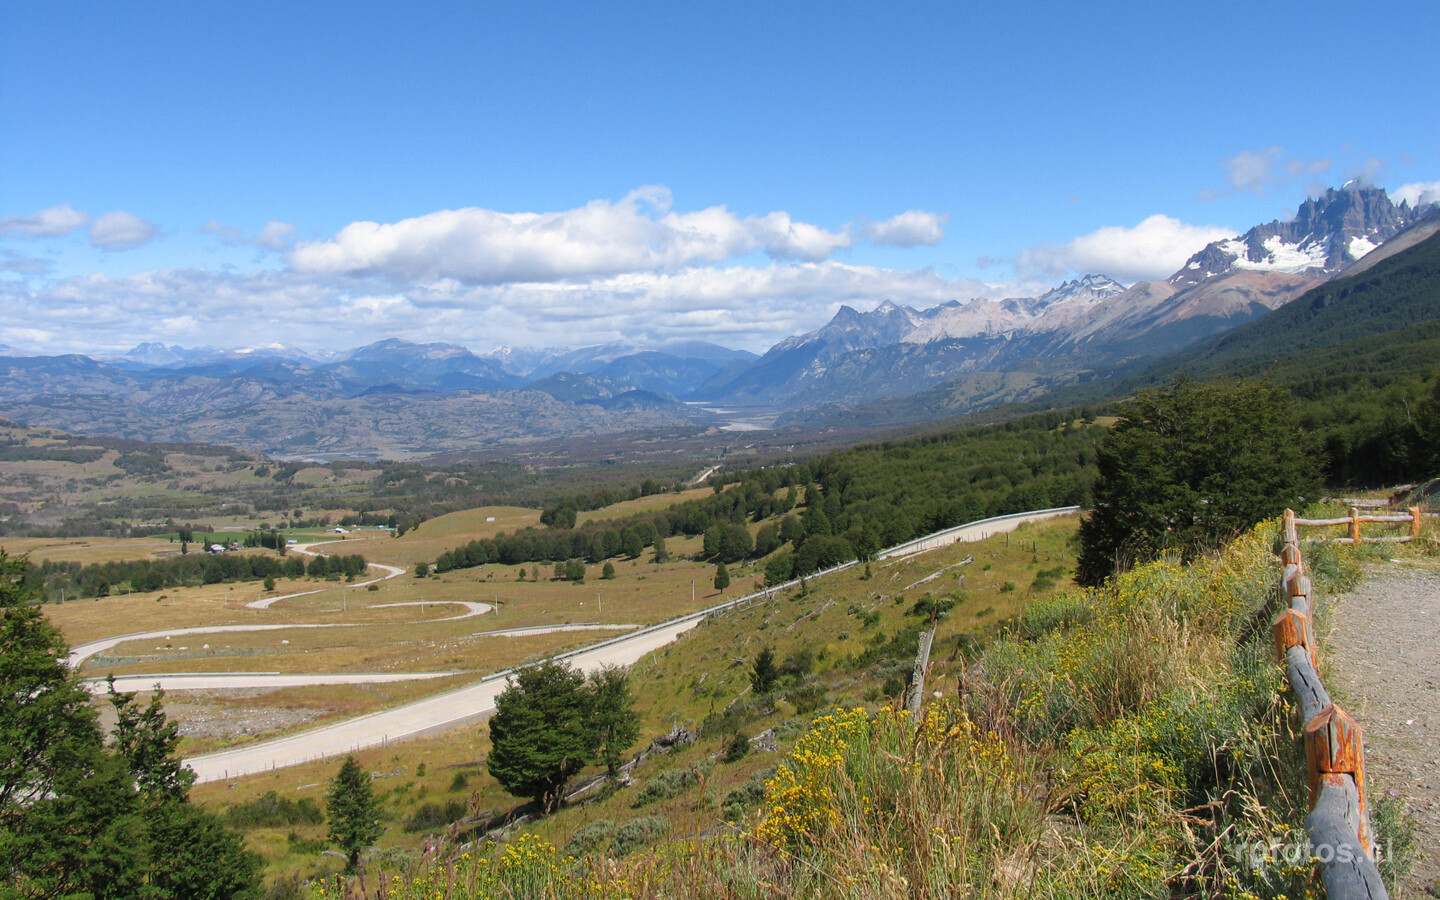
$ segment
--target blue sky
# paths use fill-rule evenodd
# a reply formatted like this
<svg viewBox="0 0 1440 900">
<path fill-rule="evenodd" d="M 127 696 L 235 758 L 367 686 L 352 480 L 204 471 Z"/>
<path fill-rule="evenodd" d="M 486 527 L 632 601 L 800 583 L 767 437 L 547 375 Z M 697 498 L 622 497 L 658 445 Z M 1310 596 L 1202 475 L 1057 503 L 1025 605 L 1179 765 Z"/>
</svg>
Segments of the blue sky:
<svg viewBox="0 0 1440 900">
<path fill-rule="evenodd" d="M 147 340 L 187 346 L 250 346 L 278 341 L 313 350 L 350 348 L 388 337 L 460 343 L 473 349 L 701 339 L 759 351 L 787 335 L 819 327 L 842 303 L 868 310 L 887 298 L 924 308 L 951 299 L 1029 294 L 1093 270 L 1127 281 L 1164 277 L 1208 241 L 1291 213 L 1308 193 L 1358 177 L 1411 197 L 1440 191 L 1440 84 L 1431 67 L 1440 3 L 1274 3 L 1252 8 L 1170 3 L 756 3 L 702 4 L 32 3 L 0 1 L 0 343 L 30 353 L 121 351 Z"/>
</svg>

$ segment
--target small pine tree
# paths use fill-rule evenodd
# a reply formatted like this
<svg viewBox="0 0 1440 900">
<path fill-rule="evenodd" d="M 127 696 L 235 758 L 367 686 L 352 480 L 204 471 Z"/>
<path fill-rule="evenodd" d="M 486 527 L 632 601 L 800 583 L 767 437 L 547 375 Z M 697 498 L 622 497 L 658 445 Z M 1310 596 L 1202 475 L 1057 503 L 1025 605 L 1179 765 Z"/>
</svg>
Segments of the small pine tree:
<svg viewBox="0 0 1440 900">
<path fill-rule="evenodd" d="M 774 688 L 779 674 L 772 650 L 767 646 L 760 651 L 755 660 L 752 669 L 751 678 L 752 690 L 758 695 L 769 694 Z"/>
<path fill-rule="evenodd" d="M 610 580 L 616 578 L 616 573 L 613 564 L 607 561 L 602 568 L 602 579 Z"/>
<path fill-rule="evenodd" d="M 327 792 L 326 815 L 330 823 L 329 840 L 345 853 L 347 858 L 346 873 L 358 871 L 360 854 L 377 840 L 385 830 L 380 822 L 380 806 L 374 795 L 369 775 L 350 754 L 345 760 Z"/>
<path fill-rule="evenodd" d="M 731 582 L 730 576 L 724 562 L 717 564 L 716 574 L 713 581 L 715 589 L 722 591 L 728 588 Z"/>
</svg>

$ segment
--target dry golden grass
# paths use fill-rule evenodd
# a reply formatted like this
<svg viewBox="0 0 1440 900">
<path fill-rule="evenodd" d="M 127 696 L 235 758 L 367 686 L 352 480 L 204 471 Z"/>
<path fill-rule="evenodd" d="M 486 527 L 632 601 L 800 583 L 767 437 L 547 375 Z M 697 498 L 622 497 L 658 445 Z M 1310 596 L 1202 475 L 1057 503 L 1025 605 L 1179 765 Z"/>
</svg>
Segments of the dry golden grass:
<svg viewBox="0 0 1440 900">
<path fill-rule="evenodd" d="M 795 588 L 716 617 L 634 666 L 631 684 L 641 719 L 641 737 L 634 750 L 678 724 L 697 729 L 707 716 L 747 693 L 750 661 L 761 646 L 771 646 L 780 661 L 796 651 L 809 650 L 832 705 L 864 703 L 877 686 L 874 674 L 845 662 L 863 653 L 881 634 L 887 639 L 921 621 L 905 612 L 928 591 L 942 597 L 963 591 L 963 600 L 942 623 L 934 647 L 930 687 L 951 694 L 959 671 L 959 641 L 1021 611 L 1034 597 L 1028 589 L 1036 571 L 1074 564 L 1067 544 L 1076 529 L 1073 517 L 1035 525 L 979 543 L 960 544 L 894 562 L 872 564 L 868 580 L 862 566 L 810 583 L 804 597 Z M 385 583 L 398 594 L 468 591 L 467 599 L 508 601 L 500 614 L 458 622 L 472 631 L 516 627 L 545 620 L 601 618 L 593 602 L 598 589 L 608 621 L 656 621 L 690 607 L 690 581 L 696 581 L 696 606 L 708 606 L 721 599 L 710 586 L 714 566 L 682 561 L 665 565 L 621 561 L 614 581 L 589 580 L 582 585 L 514 580 L 514 568 L 489 566 L 422 580 L 408 577 Z M 404 833 L 399 823 L 423 803 L 470 799 L 481 811 L 504 812 L 521 802 L 503 792 L 480 763 L 488 751 L 487 727 L 481 722 L 433 736 L 355 754 L 369 771 L 396 775 L 374 782 L 392 819 L 379 847 L 417 849 L 424 836 Z M 578 646 L 600 638 L 594 632 L 529 638 L 445 638 L 442 634 L 406 647 L 411 656 L 363 648 L 374 660 L 389 659 L 397 670 L 418 671 L 470 664 L 478 671 L 551 652 L 567 640 Z M 322 721 L 341 716 L 340 709 L 374 709 L 441 690 L 457 682 L 449 679 L 360 689 L 310 688 L 204 701 L 237 713 L 260 704 L 320 711 Z M 637 813 L 667 817 L 673 834 L 691 833 L 715 826 L 719 801 L 754 774 L 777 761 L 773 754 L 753 753 L 737 764 L 713 764 L 703 785 Z M 308 796 L 320 801 L 340 759 L 194 788 L 195 800 L 217 809 L 274 791 L 292 799 Z M 542 820 L 529 828 L 562 847 L 579 827 L 601 818 L 628 819 L 634 790 L 562 816 Z M 249 834 L 250 845 L 272 862 L 274 872 L 314 873 L 329 863 L 292 854 L 283 829 L 257 829 Z M 640 785 L 663 769 L 708 765 L 728 736 L 712 736 L 636 773 Z M 783 723 L 795 709 L 782 701 L 773 715 L 745 725 L 750 734 Z M 341 648 L 310 648 L 295 659 L 318 660 L 334 649 L 337 664 L 345 658 Z M 911 584 L 973 556 L 974 561 L 915 588 Z M 730 594 L 737 597 L 754 574 L 741 566 Z M 880 614 L 875 626 L 866 628 L 852 609 Z M 452 792 L 452 781 L 458 772 L 467 774 L 468 786 Z M 698 549 L 698 541 L 666 541 L 670 548 Z M 319 831 L 300 829 L 300 837 L 322 837 Z"/>
<path fill-rule="evenodd" d="M 179 551 L 179 545 L 164 539 L 150 538 L 116 539 L 95 537 L 91 538 L 7 538 L 0 539 L 0 544 L 8 554 L 14 556 L 29 554 L 32 562 L 37 564 L 46 560 L 72 562 L 87 564 L 158 557 Z"/>
<path fill-rule="evenodd" d="M 712 495 L 714 490 L 706 487 L 687 490 L 677 493 L 660 493 L 618 503 L 596 510 L 580 512 L 577 517 L 577 524 L 581 525 L 591 522 L 627 517 L 632 515 L 666 509 L 684 502 Z"/>
<path fill-rule="evenodd" d="M 540 510 L 500 506 L 478 508 L 449 514 L 426 521 L 418 528 L 390 541 L 392 546 L 385 551 L 388 561 L 410 566 L 419 561 L 431 562 L 442 553 L 473 540 L 493 537 L 502 532 L 511 532 L 528 527 L 539 527 Z M 492 523 L 485 520 L 491 517 L 495 518 Z"/>
</svg>

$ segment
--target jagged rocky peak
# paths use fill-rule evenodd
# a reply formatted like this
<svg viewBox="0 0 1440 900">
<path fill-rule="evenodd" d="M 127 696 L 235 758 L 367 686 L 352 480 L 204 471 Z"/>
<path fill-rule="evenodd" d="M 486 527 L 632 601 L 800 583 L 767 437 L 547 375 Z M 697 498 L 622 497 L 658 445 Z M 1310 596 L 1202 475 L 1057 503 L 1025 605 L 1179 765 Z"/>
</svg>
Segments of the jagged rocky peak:
<svg viewBox="0 0 1440 900">
<path fill-rule="evenodd" d="M 1327 189 L 1324 196 L 1307 198 L 1292 219 L 1256 226 L 1241 236 L 1211 243 L 1188 260 L 1185 266 L 1170 278 L 1170 284 L 1185 288 L 1214 276 L 1241 269 L 1298 273 L 1314 269 L 1330 274 L 1359 259 L 1420 218 L 1406 203 L 1395 205 L 1383 189 L 1352 181 L 1339 189 Z"/>
<path fill-rule="evenodd" d="M 1067 281 L 1038 298 L 1039 305 L 1048 306 L 1070 302 L 1089 303 L 1098 302 L 1123 292 L 1126 288 L 1121 284 L 1103 274 L 1088 274 L 1082 278 L 1072 281 Z"/>
<path fill-rule="evenodd" d="M 872 311 L 863 313 L 847 305 L 842 305 L 828 323 L 817 330 L 789 338 L 776 345 L 771 352 L 791 349 L 819 342 L 838 348 L 852 349 L 883 346 L 898 342 L 914 329 L 919 315 L 912 309 L 887 300 Z"/>
</svg>

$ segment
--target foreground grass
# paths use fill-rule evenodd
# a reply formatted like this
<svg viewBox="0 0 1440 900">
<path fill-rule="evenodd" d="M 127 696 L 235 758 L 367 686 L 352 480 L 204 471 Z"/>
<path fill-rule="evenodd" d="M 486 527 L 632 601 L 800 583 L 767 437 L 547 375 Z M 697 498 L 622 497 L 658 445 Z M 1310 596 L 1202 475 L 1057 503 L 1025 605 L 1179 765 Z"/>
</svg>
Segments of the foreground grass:
<svg viewBox="0 0 1440 900">
<path fill-rule="evenodd" d="M 1185 567 L 1167 561 L 1139 568 L 1100 590 L 1045 593 L 983 650 L 942 630 L 939 657 L 964 671 L 962 694 L 930 702 L 916 723 L 867 690 L 855 655 L 830 647 L 829 668 L 813 675 L 843 708 L 809 720 L 788 697 L 715 704 L 710 721 L 745 728 L 772 722 L 789 749 L 773 767 L 753 753 L 737 764 L 719 759 L 720 741 L 676 754 L 667 772 L 692 771 L 693 778 L 638 772 L 636 788 L 562 812 L 503 844 L 436 843 L 424 855 L 378 855 L 365 879 L 315 882 L 311 896 L 469 897 L 1009 897 L 1178 896 L 1301 897 L 1314 888 L 1309 866 L 1248 854 L 1248 848 L 1290 839 L 1303 822 L 1306 799 L 1297 733 L 1268 644 L 1276 568 L 1273 523 L 1241 538 L 1222 554 Z M 1316 547 L 1309 563 L 1321 590 L 1343 587 L 1359 571 L 1346 551 Z M 637 669 L 637 678 L 666 684 L 664 655 Z M 706 668 L 702 654 L 690 657 L 692 701 Z M 679 799 L 641 803 L 664 778 Z M 620 805 L 646 807 L 622 817 Z"/>
</svg>

